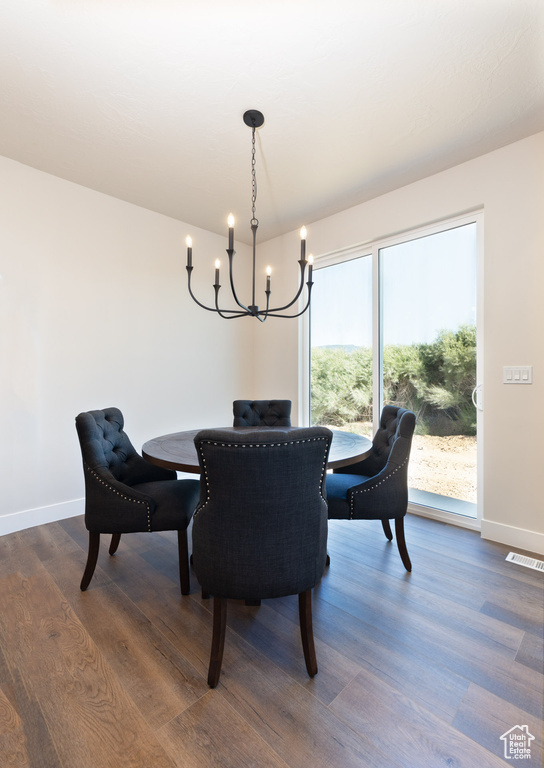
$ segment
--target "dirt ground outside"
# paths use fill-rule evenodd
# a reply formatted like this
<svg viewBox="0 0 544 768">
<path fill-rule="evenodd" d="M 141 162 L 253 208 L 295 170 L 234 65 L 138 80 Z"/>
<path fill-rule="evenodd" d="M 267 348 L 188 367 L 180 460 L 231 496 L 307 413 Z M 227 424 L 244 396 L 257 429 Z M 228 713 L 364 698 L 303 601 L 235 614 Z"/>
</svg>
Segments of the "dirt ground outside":
<svg viewBox="0 0 544 768">
<path fill-rule="evenodd" d="M 476 468 L 477 442 L 476 436 L 447 436 L 415 435 L 413 439 L 409 465 L 409 487 L 473 503 L 477 502 Z M 353 423 L 342 428 L 347 430 L 372 437 L 372 426 L 364 423 Z"/>
<path fill-rule="evenodd" d="M 421 490 L 435 493 L 469 502 L 476 503 L 477 499 L 476 472 L 476 436 L 425 436 L 415 435 L 413 439 L 409 467 L 409 486 Z"/>
</svg>

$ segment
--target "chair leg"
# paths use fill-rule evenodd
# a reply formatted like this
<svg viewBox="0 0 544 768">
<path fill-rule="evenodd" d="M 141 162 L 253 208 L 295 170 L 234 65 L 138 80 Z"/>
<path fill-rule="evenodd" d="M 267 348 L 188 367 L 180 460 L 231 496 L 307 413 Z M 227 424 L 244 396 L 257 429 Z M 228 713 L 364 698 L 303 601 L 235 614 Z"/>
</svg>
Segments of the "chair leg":
<svg viewBox="0 0 544 768">
<path fill-rule="evenodd" d="M 109 553 L 112 557 L 116 552 L 120 542 L 121 536 L 120 532 L 116 534 L 112 534 L 112 538 L 110 543 L 109 552 Z"/>
<path fill-rule="evenodd" d="M 188 595 L 190 592 L 190 583 L 189 560 L 187 537 L 187 530 L 180 530 L 178 533 L 178 546 L 179 568 L 181 592 L 182 595 Z"/>
<path fill-rule="evenodd" d="M 404 518 L 395 518 L 395 530 L 398 549 L 403 563 L 407 571 L 411 572 L 412 568 L 411 562 L 407 550 L 404 532 Z"/>
<path fill-rule="evenodd" d="M 385 518 L 382 518 L 381 523 L 382 521 L 382 525 L 386 538 L 390 541 L 392 540 L 393 536 L 390 525 L 389 520 Z"/>
<path fill-rule="evenodd" d="M 219 680 L 221 670 L 225 638 L 227 611 L 227 600 L 223 598 L 214 597 L 213 622 L 213 633 L 208 676 L 208 684 L 211 688 L 215 688 Z"/>
<path fill-rule="evenodd" d="M 202 599 L 209 599 L 210 595 L 209 592 L 208 592 L 203 589 L 201 591 L 201 595 Z M 194 563 L 193 556 L 192 552 L 189 558 L 189 560 L 190 567 L 193 567 Z"/>
<path fill-rule="evenodd" d="M 299 594 L 299 615 L 300 627 L 304 656 L 307 670 L 309 677 L 314 677 L 318 671 L 314 641 L 313 635 L 312 612 L 312 606 L 311 602 L 312 596 L 311 589 Z"/>
<path fill-rule="evenodd" d="M 93 576 L 97 561 L 100 544 L 100 533 L 93 532 L 89 532 L 89 547 L 87 560 L 84 572 L 80 585 L 81 591 L 85 591 L 87 588 Z"/>
</svg>

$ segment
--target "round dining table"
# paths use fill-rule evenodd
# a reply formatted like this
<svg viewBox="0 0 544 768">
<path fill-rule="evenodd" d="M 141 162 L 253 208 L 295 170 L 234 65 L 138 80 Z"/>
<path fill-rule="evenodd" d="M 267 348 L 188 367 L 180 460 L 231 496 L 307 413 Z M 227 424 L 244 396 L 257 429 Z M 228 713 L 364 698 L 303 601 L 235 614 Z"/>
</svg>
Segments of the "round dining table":
<svg viewBox="0 0 544 768">
<path fill-rule="evenodd" d="M 142 454 L 145 459 L 154 464 L 179 471 L 191 473 L 200 473 L 200 467 L 194 441 L 194 437 L 202 430 L 196 429 L 168 434 L 153 438 L 142 445 Z M 368 438 L 354 433 L 338 430 L 331 430 L 333 435 L 327 467 L 333 469 L 350 465 L 362 460 L 371 453 L 372 441 Z M 235 427 L 229 426 L 220 429 L 230 431 L 247 433 L 249 438 L 254 433 L 269 429 L 288 434 L 299 427 Z"/>
</svg>

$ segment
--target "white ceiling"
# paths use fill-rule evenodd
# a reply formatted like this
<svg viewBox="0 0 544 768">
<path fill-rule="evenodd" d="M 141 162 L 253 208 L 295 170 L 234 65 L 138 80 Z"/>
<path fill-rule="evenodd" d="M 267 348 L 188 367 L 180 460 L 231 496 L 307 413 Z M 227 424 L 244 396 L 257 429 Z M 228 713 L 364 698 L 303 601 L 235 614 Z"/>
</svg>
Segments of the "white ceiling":
<svg viewBox="0 0 544 768">
<path fill-rule="evenodd" d="M 544 1 L 532 0 L 0 0 L 0 154 L 71 181 L 216 232 L 226 232 L 226 215 L 232 210 L 238 221 L 236 236 L 248 241 L 251 212 L 251 131 L 241 120 L 245 109 L 262 110 L 266 124 L 258 131 L 257 156 L 259 239 L 264 240 L 336 212 L 544 129 Z"/>
</svg>

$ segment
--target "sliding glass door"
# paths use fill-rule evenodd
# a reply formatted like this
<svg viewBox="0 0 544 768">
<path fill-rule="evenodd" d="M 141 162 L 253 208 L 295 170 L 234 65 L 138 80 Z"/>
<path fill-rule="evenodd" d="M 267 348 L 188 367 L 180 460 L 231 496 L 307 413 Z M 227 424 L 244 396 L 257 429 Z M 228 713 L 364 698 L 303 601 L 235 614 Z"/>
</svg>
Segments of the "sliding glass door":
<svg viewBox="0 0 544 768">
<path fill-rule="evenodd" d="M 311 423 L 339 427 L 371 437 L 373 432 L 373 354 L 372 331 L 372 256 L 360 256 L 315 271 L 312 298 L 310 334 L 311 338 Z"/>
<path fill-rule="evenodd" d="M 381 304 L 382 401 L 414 410 L 417 420 L 417 431 L 413 441 L 409 470 L 410 499 L 416 503 L 476 517 L 477 485 L 477 412 L 471 398 L 477 383 L 476 308 L 477 286 L 477 257 L 476 224 L 472 223 L 379 249 Z"/>
<path fill-rule="evenodd" d="M 375 431 L 383 404 L 395 404 L 414 411 L 418 420 L 409 465 L 410 502 L 476 518 L 477 484 L 477 431 L 478 413 L 472 398 L 477 384 L 477 278 L 478 268 L 477 221 L 464 220 L 375 245 L 343 261 L 340 253 L 313 271 L 315 282 L 310 320 L 310 399 L 311 423 L 335 426 L 369 435 Z"/>
</svg>

